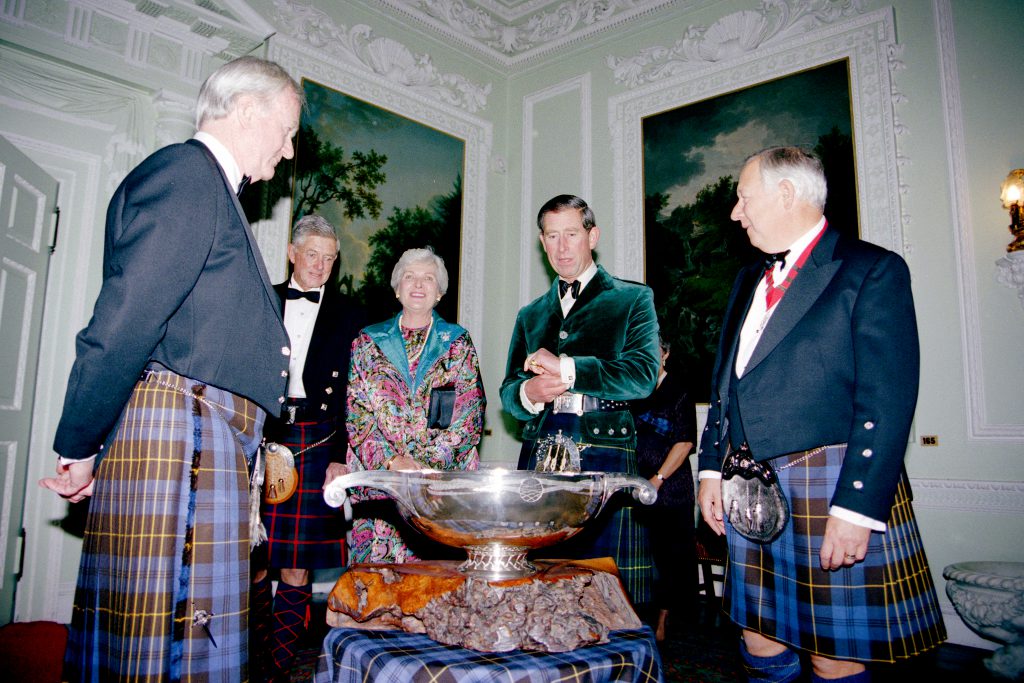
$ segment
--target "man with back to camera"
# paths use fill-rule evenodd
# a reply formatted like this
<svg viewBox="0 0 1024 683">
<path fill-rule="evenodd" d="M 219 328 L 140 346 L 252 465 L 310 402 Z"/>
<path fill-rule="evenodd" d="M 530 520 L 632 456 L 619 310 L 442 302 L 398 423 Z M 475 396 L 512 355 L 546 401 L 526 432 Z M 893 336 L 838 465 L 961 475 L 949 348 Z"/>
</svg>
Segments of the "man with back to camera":
<svg viewBox="0 0 1024 683">
<path fill-rule="evenodd" d="M 260 443 L 265 414 L 277 415 L 284 401 L 290 349 L 277 298 L 236 193 L 248 181 L 270 180 L 280 159 L 290 159 L 304 99 L 301 88 L 277 63 L 245 56 L 221 66 L 203 83 L 196 105 L 197 132 L 193 139 L 158 150 L 128 174 L 113 196 L 107 214 L 102 285 L 89 325 L 77 336 L 75 361 L 53 447 L 60 456 L 56 476 L 39 482 L 74 503 L 91 496 L 65 664 L 65 679 L 74 681 L 194 679 L 245 680 L 247 676 L 250 515 L 249 466 Z"/>
<path fill-rule="evenodd" d="M 254 548 L 252 601 L 254 642 L 263 655 L 264 676 L 270 681 L 289 680 L 291 664 L 307 630 L 307 614 L 312 595 L 311 570 L 343 567 L 346 563 L 345 526 L 340 510 L 327 505 L 322 495 L 325 482 L 347 472 L 345 462 L 347 446 L 346 415 L 347 380 L 352 342 L 366 323 L 364 310 L 347 300 L 329 280 L 340 249 L 334 227 L 320 215 L 308 215 L 296 221 L 287 253 L 292 269 L 291 279 L 274 286 L 283 306 L 285 326 L 292 344 L 286 406 L 281 418 L 268 419 L 265 431 L 268 440 L 284 446 L 293 454 L 296 473 L 295 490 L 288 498 L 275 503 L 264 498 L 262 517 L 269 541 Z M 263 486 L 274 501 L 283 494 L 269 475 Z M 267 569 L 279 570 L 277 589 L 271 599 L 271 582 Z"/>
<path fill-rule="evenodd" d="M 635 430 L 629 402 L 650 396 L 659 374 L 660 350 L 652 290 L 644 285 L 614 278 L 594 262 L 593 253 L 601 234 L 592 210 L 579 196 L 559 195 L 544 203 L 538 214 L 539 238 L 557 278 L 548 292 L 522 308 L 518 313 L 510 345 L 505 378 L 500 389 L 503 408 L 525 424 L 519 469 L 550 468 L 543 462 L 545 452 L 573 452 L 582 470 L 637 474 Z M 631 507 L 616 501 L 574 538 L 555 547 L 559 556 L 584 558 L 612 556 L 633 604 L 649 603 L 654 569 L 645 531 L 633 518 Z"/>
<path fill-rule="evenodd" d="M 741 652 L 751 681 L 795 681 L 801 675 L 798 651 L 808 652 L 815 680 L 870 681 L 866 662 L 890 662 L 929 650 L 945 640 L 945 631 L 914 515 L 903 461 L 918 393 L 919 345 L 908 267 L 897 254 L 829 229 L 823 215 L 827 183 L 819 160 L 797 148 L 777 146 L 752 155 L 741 168 L 733 217 L 767 258 L 740 271 L 727 304 L 712 382 L 711 403 L 699 455 L 701 514 L 716 533 L 726 534 L 729 551 L 726 603 L 731 617 L 742 629 Z"/>
</svg>

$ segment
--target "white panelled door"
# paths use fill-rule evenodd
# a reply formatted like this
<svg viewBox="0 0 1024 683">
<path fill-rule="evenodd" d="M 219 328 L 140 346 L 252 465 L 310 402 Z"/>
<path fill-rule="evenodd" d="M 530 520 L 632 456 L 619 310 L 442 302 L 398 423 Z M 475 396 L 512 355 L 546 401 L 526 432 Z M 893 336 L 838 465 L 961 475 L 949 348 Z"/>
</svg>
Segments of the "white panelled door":
<svg viewBox="0 0 1024 683">
<path fill-rule="evenodd" d="M 16 583 L 21 567 L 21 532 L 33 407 L 47 273 L 56 216 L 57 182 L 7 140 L 0 136 L 0 625 L 12 621 Z"/>
</svg>

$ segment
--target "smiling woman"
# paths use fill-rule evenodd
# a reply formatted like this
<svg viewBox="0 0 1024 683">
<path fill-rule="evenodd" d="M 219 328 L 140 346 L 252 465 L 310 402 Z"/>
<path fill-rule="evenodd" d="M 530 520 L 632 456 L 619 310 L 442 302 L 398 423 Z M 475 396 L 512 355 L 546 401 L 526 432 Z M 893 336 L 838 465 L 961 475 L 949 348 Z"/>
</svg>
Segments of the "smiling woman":
<svg viewBox="0 0 1024 683">
<path fill-rule="evenodd" d="M 381 469 L 420 469 L 459 470 L 476 469 L 479 462 L 477 448 L 482 432 L 485 398 L 476 352 L 467 330 L 442 318 L 433 310 L 448 290 L 448 274 L 442 259 L 429 249 L 410 249 L 403 253 L 392 273 L 391 286 L 403 309 L 393 319 L 365 328 L 354 343 L 348 388 L 349 471 Z M 402 533 L 405 526 L 391 500 L 365 494 L 353 497 L 355 504 L 349 562 L 405 562 L 420 559 L 408 542 L 416 540 L 416 532 Z"/>
</svg>

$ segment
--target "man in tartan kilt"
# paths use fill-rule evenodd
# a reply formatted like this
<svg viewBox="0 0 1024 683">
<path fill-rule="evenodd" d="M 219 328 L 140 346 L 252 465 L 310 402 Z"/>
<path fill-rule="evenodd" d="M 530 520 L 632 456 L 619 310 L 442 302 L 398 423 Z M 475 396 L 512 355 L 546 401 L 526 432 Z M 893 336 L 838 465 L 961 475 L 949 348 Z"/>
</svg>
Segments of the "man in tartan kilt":
<svg viewBox="0 0 1024 683">
<path fill-rule="evenodd" d="M 252 601 L 254 646 L 262 653 L 266 680 L 288 680 L 289 667 L 307 629 L 312 570 L 342 567 L 345 563 L 345 526 L 339 510 L 324 503 L 323 483 L 345 473 L 347 435 L 345 413 L 351 343 L 366 323 L 364 311 L 348 301 L 329 280 L 340 249 L 333 225 L 319 215 L 308 215 L 296 222 L 287 252 L 292 268 L 291 279 L 274 287 L 283 304 L 285 326 L 292 344 L 285 411 L 280 418 L 267 420 L 266 439 L 288 448 L 294 456 L 297 480 L 295 493 L 278 503 L 263 501 L 262 516 L 269 542 L 254 549 Z M 278 585 L 272 600 L 268 567 L 279 571 Z M 276 493 L 275 482 L 266 480 L 263 489 Z"/>
<path fill-rule="evenodd" d="M 752 244 L 769 257 L 744 268 L 737 277 L 726 310 L 713 378 L 710 408 L 699 454 L 701 514 L 715 532 L 726 534 L 729 552 L 725 597 L 730 616 L 742 629 L 741 652 L 751 681 L 794 681 L 800 676 L 799 650 L 809 654 L 813 680 L 868 681 L 868 662 L 891 662 L 935 648 L 946 636 L 927 561 L 910 502 L 910 489 L 903 462 L 918 392 L 919 345 L 908 267 L 897 254 L 829 229 L 823 214 L 827 187 L 820 161 L 800 149 L 770 148 L 749 157 L 740 173 L 732 219 L 740 222 Z M 766 505 L 780 489 L 786 500 Z"/>
<path fill-rule="evenodd" d="M 60 456 L 56 476 L 39 482 L 75 503 L 91 495 L 65 664 L 65 681 L 246 681 L 248 676 L 248 606 L 250 519 L 249 468 L 261 438 L 265 414 L 277 415 L 284 400 L 290 349 L 277 298 L 236 193 L 249 181 L 269 180 L 281 158 L 291 158 L 304 97 L 300 86 L 278 64 L 247 56 L 221 66 L 204 83 L 197 98 L 195 138 L 160 149 L 129 173 L 116 191 L 107 211 L 102 285 L 89 325 L 77 336 L 76 355 L 53 448 Z"/>
<path fill-rule="evenodd" d="M 660 366 L 658 324 L 650 287 L 614 278 L 594 262 L 593 253 L 601 233 L 592 210 L 580 197 L 560 194 L 542 205 L 537 218 L 540 241 L 558 277 L 547 292 L 519 310 L 511 339 L 505 378 L 500 389 L 503 408 L 517 419 L 525 422 L 519 468 L 533 470 L 546 452 L 578 452 L 578 466 L 584 470 L 637 474 L 636 437 L 629 401 L 647 398 L 655 388 Z M 638 605 L 650 602 L 654 569 L 646 529 L 634 517 L 632 508 L 620 494 L 575 538 L 553 547 L 548 554 L 572 558 L 613 557 L 629 597 Z"/>
</svg>

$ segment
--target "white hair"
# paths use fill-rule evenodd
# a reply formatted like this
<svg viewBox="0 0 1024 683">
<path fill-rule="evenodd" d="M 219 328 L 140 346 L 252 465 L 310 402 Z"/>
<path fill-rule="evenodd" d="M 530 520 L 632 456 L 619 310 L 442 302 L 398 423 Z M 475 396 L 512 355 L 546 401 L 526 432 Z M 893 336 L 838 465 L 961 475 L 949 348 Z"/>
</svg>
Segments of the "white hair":
<svg viewBox="0 0 1024 683">
<path fill-rule="evenodd" d="M 405 270 L 414 263 L 432 263 L 435 267 L 439 294 L 443 296 L 447 290 L 449 282 L 448 274 L 442 258 L 435 253 L 431 247 L 425 248 L 415 248 L 406 250 L 400 257 L 393 270 L 390 283 L 393 290 L 397 291 Z"/>
</svg>

